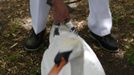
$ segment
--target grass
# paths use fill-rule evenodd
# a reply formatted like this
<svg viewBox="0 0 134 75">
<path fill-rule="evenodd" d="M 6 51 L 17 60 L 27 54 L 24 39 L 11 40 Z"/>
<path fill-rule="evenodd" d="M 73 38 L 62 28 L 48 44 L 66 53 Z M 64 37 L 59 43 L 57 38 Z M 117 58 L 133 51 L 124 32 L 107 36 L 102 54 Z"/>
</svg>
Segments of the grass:
<svg viewBox="0 0 134 75">
<path fill-rule="evenodd" d="M 7 60 L 13 62 L 11 61 L 16 61 L 19 57 L 21 55 L 17 54 L 16 55 L 14 54 L 9 56 L 8 55 Z"/>
<path fill-rule="evenodd" d="M 17 32 L 17 30 L 21 27 L 21 23 L 19 18 L 18 20 L 17 18 L 11 21 L 12 28 L 11 26 L 11 33 L 13 33 Z"/>
<path fill-rule="evenodd" d="M 134 47 L 133 49 L 134 46 L 133 45 L 129 45 L 129 47 L 127 44 L 126 49 L 127 49 L 126 56 L 127 60 L 129 64 L 134 65 Z"/>
<path fill-rule="evenodd" d="M 129 25 L 134 25 L 134 19 L 128 21 Z"/>
</svg>

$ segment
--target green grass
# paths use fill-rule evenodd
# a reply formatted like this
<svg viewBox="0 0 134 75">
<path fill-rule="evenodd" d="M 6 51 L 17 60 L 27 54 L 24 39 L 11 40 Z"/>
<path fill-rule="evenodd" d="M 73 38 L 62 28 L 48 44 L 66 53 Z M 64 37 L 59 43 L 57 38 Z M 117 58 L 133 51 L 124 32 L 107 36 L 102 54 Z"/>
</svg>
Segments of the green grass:
<svg viewBox="0 0 134 75">
<path fill-rule="evenodd" d="M 20 54 L 12 54 L 12 55 L 5 57 L 5 59 L 12 62 L 17 60 L 20 56 Z"/>
<path fill-rule="evenodd" d="M 134 25 L 134 19 L 129 21 L 128 20 L 129 25 Z"/>
<path fill-rule="evenodd" d="M 128 63 L 134 65 L 134 46 L 132 45 L 128 45 L 127 47 L 126 45 L 127 53 L 126 51 L 126 56 Z"/>
<path fill-rule="evenodd" d="M 19 19 L 13 19 L 15 20 L 11 21 L 11 26 L 12 24 L 11 28 L 11 32 L 14 33 L 21 27 L 21 23 Z"/>
<path fill-rule="evenodd" d="M 130 64 L 134 65 L 134 52 L 130 51 L 132 52 L 128 52 L 127 55 L 127 59 Z"/>
</svg>

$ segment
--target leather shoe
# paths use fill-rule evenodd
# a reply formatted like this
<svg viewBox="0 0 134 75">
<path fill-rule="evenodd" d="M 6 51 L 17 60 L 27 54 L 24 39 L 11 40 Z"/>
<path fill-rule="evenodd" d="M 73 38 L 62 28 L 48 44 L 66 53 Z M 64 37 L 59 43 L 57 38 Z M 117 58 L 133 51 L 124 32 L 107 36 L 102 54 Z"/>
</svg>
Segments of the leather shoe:
<svg viewBox="0 0 134 75">
<path fill-rule="evenodd" d="M 39 49 L 41 45 L 42 43 L 43 45 L 43 41 L 44 31 L 41 32 L 37 34 L 36 35 L 33 29 L 32 28 L 32 32 L 30 36 L 26 41 L 24 45 L 25 50 L 30 51 L 35 51 Z"/>
<path fill-rule="evenodd" d="M 110 52 L 118 52 L 118 43 L 116 39 L 111 36 L 113 35 L 109 34 L 104 36 L 99 36 L 90 31 L 92 37 L 98 41 L 102 48 L 103 48 Z"/>
</svg>

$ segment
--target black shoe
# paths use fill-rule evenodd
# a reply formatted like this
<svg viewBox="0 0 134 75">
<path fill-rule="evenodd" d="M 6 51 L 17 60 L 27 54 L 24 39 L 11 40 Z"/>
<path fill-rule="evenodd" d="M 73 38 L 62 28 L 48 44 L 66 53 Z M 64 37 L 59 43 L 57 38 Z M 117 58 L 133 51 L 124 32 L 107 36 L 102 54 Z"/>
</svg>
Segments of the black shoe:
<svg viewBox="0 0 134 75">
<path fill-rule="evenodd" d="M 44 31 L 43 31 L 36 35 L 33 29 L 32 28 L 32 33 L 28 39 L 26 41 L 24 46 L 25 50 L 30 51 L 34 51 L 38 50 L 43 43 L 43 41 Z"/>
<path fill-rule="evenodd" d="M 102 37 L 97 35 L 92 32 L 91 31 L 91 36 L 98 41 L 101 46 L 105 49 L 111 52 L 118 52 L 118 44 L 117 40 L 114 39 L 111 34 L 105 35 L 107 36 L 102 36 Z"/>
</svg>

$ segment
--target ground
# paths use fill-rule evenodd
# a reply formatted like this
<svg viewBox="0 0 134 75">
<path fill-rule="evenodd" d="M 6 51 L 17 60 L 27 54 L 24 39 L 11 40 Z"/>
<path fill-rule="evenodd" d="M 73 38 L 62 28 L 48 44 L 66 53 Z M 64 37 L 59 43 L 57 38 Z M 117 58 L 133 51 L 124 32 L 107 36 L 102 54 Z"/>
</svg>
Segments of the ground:
<svg viewBox="0 0 134 75">
<path fill-rule="evenodd" d="M 23 47 L 25 40 L 29 35 L 31 26 L 31 18 L 29 12 L 29 0 L 0 0 L 0 75 L 40 75 L 40 65 L 42 57 L 43 54 L 48 45 L 48 41 L 47 41 L 45 41 L 46 46 L 43 48 L 37 51 L 33 52 L 29 52 L 25 51 Z M 107 75 L 134 75 L 134 0 L 111 0 L 110 3 L 110 7 L 112 12 L 113 18 L 113 25 L 112 32 L 115 38 L 117 38 L 119 43 L 119 53 L 110 53 L 99 47 L 99 46 L 96 41 L 93 40 L 90 36 L 88 30 L 87 23 L 87 19 L 86 21 L 89 12 L 88 9 L 87 1 L 83 0 L 82 2 L 78 3 L 80 5 L 76 8 L 71 10 L 72 11 L 71 15 L 74 23 L 81 37 L 85 39 L 86 41 L 91 47 L 95 52 L 103 66 L 105 71 Z M 49 17 L 49 18 L 45 35 L 46 39 L 47 40 L 48 40 L 48 37 L 52 22 L 52 20 L 50 16 Z"/>
</svg>

